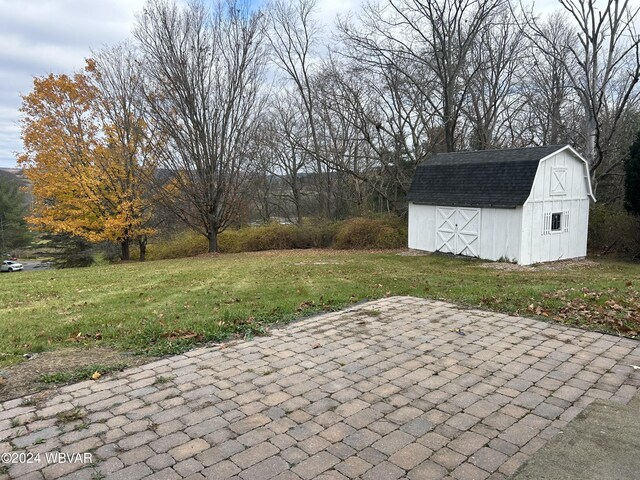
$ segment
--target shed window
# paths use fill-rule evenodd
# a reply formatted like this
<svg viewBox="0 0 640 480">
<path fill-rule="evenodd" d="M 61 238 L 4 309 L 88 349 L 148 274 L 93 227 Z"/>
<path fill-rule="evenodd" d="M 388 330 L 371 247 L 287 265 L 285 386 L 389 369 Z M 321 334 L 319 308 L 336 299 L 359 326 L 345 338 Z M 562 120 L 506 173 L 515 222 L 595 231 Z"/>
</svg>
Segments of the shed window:
<svg viewBox="0 0 640 480">
<path fill-rule="evenodd" d="M 548 212 L 544 214 L 543 231 L 543 235 L 546 235 L 554 233 L 565 232 L 569 232 L 569 210 L 566 210 L 562 212 Z"/>
</svg>

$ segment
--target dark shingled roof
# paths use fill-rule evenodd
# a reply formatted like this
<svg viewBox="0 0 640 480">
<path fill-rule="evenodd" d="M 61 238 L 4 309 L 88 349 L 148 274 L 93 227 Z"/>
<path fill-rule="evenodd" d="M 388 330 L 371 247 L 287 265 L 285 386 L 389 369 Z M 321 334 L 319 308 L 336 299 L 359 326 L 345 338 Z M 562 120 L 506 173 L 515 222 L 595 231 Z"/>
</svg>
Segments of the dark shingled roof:
<svg viewBox="0 0 640 480">
<path fill-rule="evenodd" d="M 564 145 L 533 147 L 499 150 L 491 150 L 438 154 L 431 157 L 418 166 L 408 195 L 408 201 L 420 204 L 467 207 L 486 207 L 513 208 L 523 205 L 529 196 L 538 166 L 540 160 L 561 149 Z"/>
</svg>

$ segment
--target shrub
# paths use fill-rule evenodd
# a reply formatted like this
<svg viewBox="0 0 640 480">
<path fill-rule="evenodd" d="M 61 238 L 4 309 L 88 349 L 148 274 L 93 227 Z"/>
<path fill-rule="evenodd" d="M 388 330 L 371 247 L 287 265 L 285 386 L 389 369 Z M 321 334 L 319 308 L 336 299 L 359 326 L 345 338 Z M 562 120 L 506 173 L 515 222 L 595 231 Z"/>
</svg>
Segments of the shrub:
<svg viewBox="0 0 640 480">
<path fill-rule="evenodd" d="M 590 212 L 588 246 L 590 251 L 594 253 L 615 253 L 627 255 L 637 255 L 640 251 L 640 220 L 636 217 L 631 215 L 620 207 L 608 205 L 599 205 L 597 204 L 592 206 Z"/>
<path fill-rule="evenodd" d="M 404 248 L 407 244 L 407 227 L 404 221 L 398 218 L 392 217 L 364 218 L 360 217 L 346 220 L 341 223 L 337 231 L 334 244 L 334 247 L 340 249 L 373 249 Z"/>
<path fill-rule="evenodd" d="M 92 261 L 91 265 L 94 266 L 103 266 L 108 265 L 112 263 L 113 259 L 109 259 L 105 252 L 97 252 L 92 255 Z"/>
<path fill-rule="evenodd" d="M 298 248 L 304 248 L 299 245 L 302 241 L 302 236 L 299 231 L 299 227 L 291 225 L 281 225 L 276 223 L 272 223 L 263 226 L 244 229 L 245 238 L 244 251 L 251 251 L 274 250 Z"/>
<path fill-rule="evenodd" d="M 158 241 L 157 239 L 151 239 L 147 247 L 146 260 L 154 260 L 180 258 L 194 256 L 208 252 L 208 246 L 207 239 L 202 235 L 196 232 L 188 230 L 180 233 L 167 240 Z M 137 248 L 137 243 L 131 244 L 131 259 L 139 259 L 139 252 Z"/>
<path fill-rule="evenodd" d="M 397 218 L 387 217 L 377 218 L 355 218 L 340 222 L 310 219 L 305 221 L 302 225 L 287 225 L 272 223 L 260 226 L 226 230 L 217 237 L 220 253 L 236 253 L 250 251 L 317 248 L 366 249 L 405 248 L 407 241 L 407 230 L 405 222 Z M 203 236 L 192 231 L 185 231 L 167 240 L 150 239 L 147 249 L 147 260 L 153 260 L 187 257 L 206 253 L 208 248 L 207 241 Z M 132 259 L 138 259 L 138 251 L 132 244 Z"/>
<path fill-rule="evenodd" d="M 234 253 L 246 251 L 254 251 L 288 249 L 323 248 L 329 247 L 332 243 L 336 228 L 335 223 L 327 222 L 308 221 L 300 225 L 284 225 L 276 223 L 272 223 L 256 227 L 246 227 L 235 230 L 228 230 L 219 235 L 219 248 L 222 253 Z"/>
<path fill-rule="evenodd" d="M 242 252 L 244 247 L 245 242 L 243 238 L 243 229 L 234 229 L 232 230 L 227 230 L 221 233 L 218 237 L 218 244 L 219 250 L 223 253 L 235 253 Z"/>
<path fill-rule="evenodd" d="M 294 227 L 288 225 L 271 224 L 267 225 L 254 227 L 246 227 L 235 230 L 228 230 L 220 234 L 219 239 L 219 248 L 222 253 L 235 253 L 247 251 L 256 251 L 274 249 L 279 249 L 296 248 L 292 246 L 295 242 L 295 234 Z"/>
</svg>

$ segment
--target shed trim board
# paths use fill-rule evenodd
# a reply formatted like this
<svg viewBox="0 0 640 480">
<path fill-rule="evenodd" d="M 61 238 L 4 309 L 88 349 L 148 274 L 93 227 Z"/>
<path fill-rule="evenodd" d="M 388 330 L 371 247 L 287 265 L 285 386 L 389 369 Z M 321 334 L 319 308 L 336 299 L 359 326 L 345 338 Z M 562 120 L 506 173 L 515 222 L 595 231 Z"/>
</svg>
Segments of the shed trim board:
<svg viewBox="0 0 640 480">
<path fill-rule="evenodd" d="M 440 154 L 424 162 L 417 170 L 409 194 L 409 247 L 429 251 L 437 251 L 492 260 L 503 260 L 526 264 L 586 256 L 589 204 L 594 198 L 591 186 L 588 163 L 570 146 L 561 146 L 524 148 L 507 150 Z"/>
</svg>

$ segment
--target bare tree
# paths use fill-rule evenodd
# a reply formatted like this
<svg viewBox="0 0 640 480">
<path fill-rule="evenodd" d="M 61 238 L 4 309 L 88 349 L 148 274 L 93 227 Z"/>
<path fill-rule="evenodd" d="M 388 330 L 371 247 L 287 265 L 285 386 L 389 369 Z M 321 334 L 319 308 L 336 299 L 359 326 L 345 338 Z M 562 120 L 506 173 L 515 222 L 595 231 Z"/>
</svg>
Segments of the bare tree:
<svg viewBox="0 0 640 480">
<path fill-rule="evenodd" d="M 303 187 L 302 176 L 309 172 L 309 164 L 312 159 L 310 153 L 313 149 L 310 145 L 312 141 L 310 133 L 310 126 L 307 120 L 306 112 L 297 94 L 286 92 L 276 98 L 271 110 L 271 114 L 266 128 L 272 161 L 268 171 L 272 175 L 276 176 L 287 187 L 285 191 L 281 191 L 276 194 L 280 201 L 284 201 L 285 205 L 290 204 L 293 208 L 293 220 L 299 225 L 303 219 Z M 289 218 L 289 209 L 283 205 L 282 213 Z"/>
<path fill-rule="evenodd" d="M 536 134 L 535 143 L 551 145 L 578 140 L 571 130 L 571 124 L 575 119 L 574 102 L 576 98 L 567 74 L 568 70 L 575 70 L 568 46 L 576 43 L 576 35 L 567 17 L 558 11 L 548 17 L 544 22 L 540 22 L 538 28 L 545 34 L 537 38 L 535 43 L 529 42 L 527 48 L 526 71 L 522 79 L 522 89 L 528 111 L 530 115 L 529 130 Z M 578 114 L 581 120 L 582 114 Z"/>
<path fill-rule="evenodd" d="M 589 162 L 595 188 L 601 179 L 621 168 L 623 159 L 610 156 L 612 143 L 616 130 L 628 107 L 636 105 L 640 99 L 640 92 L 637 87 L 640 77 L 640 36 L 636 30 L 636 23 L 640 17 L 640 7 L 631 5 L 628 0 L 606 0 L 601 7 L 595 0 L 559 0 L 560 4 L 569 15 L 576 27 L 577 39 L 576 43 L 558 44 L 549 40 L 549 33 L 536 18 L 530 14 L 528 23 L 533 32 L 532 39 L 541 49 L 552 48 L 547 51 L 563 62 L 566 74 L 581 103 L 584 116 L 584 134 L 583 141 L 585 153 Z"/>
<path fill-rule="evenodd" d="M 125 43 L 97 51 L 92 59 L 88 60 L 88 70 L 92 73 L 91 78 L 97 89 L 97 109 L 102 118 L 109 140 L 108 144 L 112 154 L 119 158 L 122 171 L 119 176 L 110 176 L 110 181 L 120 183 L 111 187 L 126 193 L 126 197 L 121 199 L 122 203 L 131 205 L 130 220 L 147 227 L 136 229 L 141 262 L 145 260 L 147 235 L 154 230 L 149 226 L 153 211 L 154 198 L 151 194 L 152 179 L 156 170 L 156 162 L 152 152 L 152 142 L 157 144 L 162 142 L 156 134 L 152 123 L 145 121 L 145 109 L 143 95 L 143 76 L 140 62 L 134 49 Z M 124 259 L 129 259 L 129 236 L 122 241 Z"/>
<path fill-rule="evenodd" d="M 417 78 L 413 74 L 427 75 L 432 81 L 431 91 L 424 95 L 432 110 L 439 116 L 444 132 L 446 151 L 456 151 L 458 138 L 458 125 L 465 100 L 468 94 L 468 80 L 475 72 L 469 72 L 470 56 L 473 48 L 492 16 L 506 0 L 445 0 L 437 1 L 415 0 L 388 0 L 385 6 L 370 4 L 366 7 L 360 20 L 362 28 L 343 23 L 341 30 L 351 42 L 362 45 L 371 44 L 370 38 L 379 38 L 378 47 L 387 57 L 394 56 L 403 60 L 393 64 L 417 86 L 425 83 Z M 420 64 L 425 68 L 413 68 Z M 407 69 L 402 66 L 412 67 Z"/>
<path fill-rule="evenodd" d="M 317 0 L 274 0 L 267 8 L 268 36 L 273 58 L 276 64 L 285 74 L 299 96 L 301 104 L 304 110 L 311 143 L 309 153 L 314 159 L 320 212 L 321 216 L 329 216 L 331 209 L 330 201 L 331 189 L 331 172 L 323 167 L 324 163 L 317 131 L 315 110 L 316 108 L 312 86 L 312 80 L 314 65 L 314 57 L 318 45 L 320 30 L 319 24 L 314 18 L 314 14 L 317 7 Z"/>
<path fill-rule="evenodd" d="M 521 103 L 521 96 L 516 94 L 517 80 L 523 67 L 524 53 L 524 36 L 508 8 L 497 10 L 487 26 L 480 31 L 478 40 L 472 47 L 469 61 L 468 96 L 464 109 L 471 126 L 471 147 L 478 150 L 494 148 L 510 144 L 508 130 L 502 127 L 509 122 L 509 117 L 516 113 Z"/>
<path fill-rule="evenodd" d="M 359 146 L 360 187 L 362 194 L 377 197 L 380 210 L 401 213 L 405 210 L 404 197 L 408 189 L 415 167 L 431 152 L 445 149 L 439 113 L 433 108 L 432 101 L 438 96 L 437 85 L 432 72 L 423 62 L 416 62 L 398 50 L 389 32 L 380 33 L 380 17 L 384 15 L 376 5 L 369 5 L 364 9 L 358 27 L 346 21 L 338 22 L 339 38 L 342 44 L 336 56 L 344 61 L 331 60 L 333 72 L 332 77 L 341 98 L 335 99 L 331 96 L 324 97 L 335 105 L 335 115 L 348 116 L 363 144 Z"/>
<path fill-rule="evenodd" d="M 165 192 L 171 194 L 176 213 L 189 225 L 208 238 L 210 252 L 218 251 L 217 236 L 235 219 L 252 167 L 252 145 L 262 109 L 263 99 L 261 93 L 265 63 L 262 17 L 260 13 L 251 13 L 238 9 L 236 3 L 219 1 L 210 10 L 201 3 L 191 3 L 185 7 L 159 0 L 150 0 L 139 18 L 135 33 L 143 52 L 147 84 L 145 90 L 151 116 L 167 137 L 168 143 L 159 156 L 165 168 L 172 172 L 172 180 Z"/>
<path fill-rule="evenodd" d="M 326 160 L 339 175 L 344 187 L 339 189 L 341 203 L 354 203 L 359 213 L 368 213 L 377 202 L 376 210 L 400 212 L 409 185 L 412 171 L 421 157 L 423 148 L 421 137 L 426 130 L 420 116 L 424 102 L 414 101 L 414 92 L 404 77 L 390 71 L 366 68 L 330 59 L 316 78 L 318 99 L 319 123 Z"/>
</svg>

